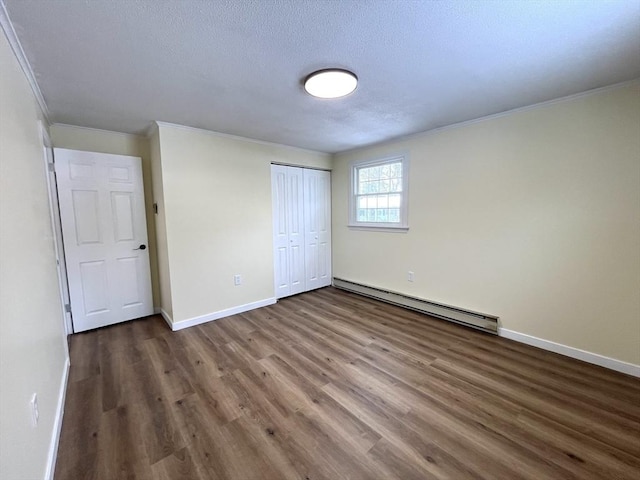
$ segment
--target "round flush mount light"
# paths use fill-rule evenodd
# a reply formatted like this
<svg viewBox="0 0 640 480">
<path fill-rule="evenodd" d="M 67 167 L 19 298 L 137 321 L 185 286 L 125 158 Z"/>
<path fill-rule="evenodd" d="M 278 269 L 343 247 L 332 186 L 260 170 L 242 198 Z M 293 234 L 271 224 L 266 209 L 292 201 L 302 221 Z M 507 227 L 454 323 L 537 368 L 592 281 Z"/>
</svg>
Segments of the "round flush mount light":
<svg viewBox="0 0 640 480">
<path fill-rule="evenodd" d="M 353 92 L 356 88 L 358 80 L 355 74 L 349 71 L 341 69 L 324 69 L 312 73 L 304 80 L 304 87 L 307 93 L 315 97 L 329 99 L 343 97 Z"/>
</svg>

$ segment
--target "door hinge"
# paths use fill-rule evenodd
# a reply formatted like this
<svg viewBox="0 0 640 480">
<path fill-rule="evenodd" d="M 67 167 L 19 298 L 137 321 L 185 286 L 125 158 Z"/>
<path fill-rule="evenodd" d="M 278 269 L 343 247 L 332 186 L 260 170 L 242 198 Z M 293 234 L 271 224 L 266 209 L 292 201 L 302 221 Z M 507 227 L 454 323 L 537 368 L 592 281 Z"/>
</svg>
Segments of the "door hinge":
<svg viewBox="0 0 640 480">
<path fill-rule="evenodd" d="M 55 172 L 55 164 L 53 163 L 48 163 L 48 168 L 49 172 Z"/>
<path fill-rule="evenodd" d="M 65 310 L 67 313 L 71 313 L 71 308 L 70 304 L 65 304 Z"/>
</svg>

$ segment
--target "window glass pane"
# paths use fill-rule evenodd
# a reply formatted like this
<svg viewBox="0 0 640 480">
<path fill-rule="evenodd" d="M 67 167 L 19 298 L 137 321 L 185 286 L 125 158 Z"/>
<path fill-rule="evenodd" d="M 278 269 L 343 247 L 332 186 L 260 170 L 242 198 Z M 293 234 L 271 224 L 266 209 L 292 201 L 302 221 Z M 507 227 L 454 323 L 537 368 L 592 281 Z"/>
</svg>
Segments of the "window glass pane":
<svg viewBox="0 0 640 480">
<path fill-rule="evenodd" d="M 379 181 L 379 192 L 385 193 L 390 191 L 391 185 L 391 181 L 387 179 L 384 179 Z"/>
<path fill-rule="evenodd" d="M 391 172 L 390 165 L 385 165 L 381 166 L 381 173 L 380 178 L 385 179 L 390 177 L 391 176 L 390 173 Z"/>
<path fill-rule="evenodd" d="M 374 196 L 368 196 L 370 197 L 366 197 L 367 201 L 367 207 L 370 208 L 376 208 L 377 206 L 377 198 Z"/>
<path fill-rule="evenodd" d="M 392 222 L 400 222 L 400 216 L 399 209 L 389 209 L 389 221 Z"/>
<path fill-rule="evenodd" d="M 388 221 L 387 216 L 387 209 L 377 209 L 376 212 L 376 221 L 379 222 L 386 222 Z"/>
<path fill-rule="evenodd" d="M 367 204 L 367 198 L 365 197 L 358 197 L 358 208 L 366 208 Z"/>
<path fill-rule="evenodd" d="M 360 193 L 367 194 L 374 193 L 375 191 L 375 187 L 378 183 L 375 181 L 369 181 L 367 182 L 363 182 L 362 185 L 362 192 Z"/>
<path fill-rule="evenodd" d="M 389 192 L 398 192 L 402 191 L 402 183 L 401 179 L 397 178 L 396 178 L 389 180 L 390 184 Z"/>
<path fill-rule="evenodd" d="M 364 209 L 359 208 L 357 211 L 357 221 L 366 221 L 367 216 L 366 214 L 366 210 Z"/>
<path fill-rule="evenodd" d="M 360 182 L 368 180 L 369 176 L 368 173 L 368 169 L 364 168 L 360 168 L 362 169 L 358 169 L 358 178 Z"/>
<path fill-rule="evenodd" d="M 374 209 L 368 209 L 367 211 L 366 209 L 367 215 L 367 221 L 372 222 L 376 221 L 375 220 L 375 216 L 376 210 Z"/>
<path fill-rule="evenodd" d="M 379 195 L 378 198 L 377 202 L 377 206 L 381 208 L 388 208 L 388 195 Z"/>
<path fill-rule="evenodd" d="M 394 208 L 399 208 L 400 206 L 401 199 L 401 195 L 397 194 L 393 194 L 388 196 L 389 200 L 389 207 Z"/>
</svg>

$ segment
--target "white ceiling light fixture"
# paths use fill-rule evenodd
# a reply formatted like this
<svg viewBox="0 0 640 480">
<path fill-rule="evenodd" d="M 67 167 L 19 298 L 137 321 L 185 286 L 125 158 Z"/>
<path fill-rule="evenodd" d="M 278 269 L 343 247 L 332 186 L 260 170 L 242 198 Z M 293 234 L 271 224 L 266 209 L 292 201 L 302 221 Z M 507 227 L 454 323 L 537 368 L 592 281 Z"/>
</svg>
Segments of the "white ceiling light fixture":
<svg viewBox="0 0 640 480">
<path fill-rule="evenodd" d="M 357 76 L 353 73 L 347 70 L 339 69 L 324 69 L 312 73 L 304 80 L 304 87 L 306 92 L 315 97 L 329 99 L 343 97 L 350 94 L 356 89 L 358 81 Z"/>
</svg>

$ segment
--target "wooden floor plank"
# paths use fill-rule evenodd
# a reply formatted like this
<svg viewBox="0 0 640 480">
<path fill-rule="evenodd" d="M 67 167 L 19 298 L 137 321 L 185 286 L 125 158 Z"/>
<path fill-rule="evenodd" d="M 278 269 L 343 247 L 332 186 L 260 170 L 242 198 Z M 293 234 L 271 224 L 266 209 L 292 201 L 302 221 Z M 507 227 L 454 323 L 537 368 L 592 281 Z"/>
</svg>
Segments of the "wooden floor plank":
<svg viewBox="0 0 640 480">
<path fill-rule="evenodd" d="M 160 317 L 155 316 L 72 336 L 71 341 L 71 368 L 55 480 L 91 479 L 184 480 L 372 480 L 588 479 L 640 479 L 640 379 L 332 288 L 327 288 L 280 300 L 277 304 L 172 333 Z"/>
<path fill-rule="evenodd" d="M 105 412 L 101 417 L 100 432 L 98 441 L 100 454 L 94 467 L 97 469 L 98 478 L 130 478 L 152 480 L 152 473 L 149 469 L 149 460 L 144 447 L 144 432 L 139 428 L 140 424 L 132 417 L 132 413 L 127 406 L 121 406 Z M 113 439 L 119 439 L 115 443 Z"/>
<path fill-rule="evenodd" d="M 209 478 L 205 470 L 194 457 L 187 446 L 175 452 L 170 456 L 152 465 L 151 470 L 153 480 L 208 480 Z"/>
<path fill-rule="evenodd" d="M 86 480 L 96 480 L 102 478 L 95 467 L 99 460 L 98 440 L 107 435 L 100 428 L 102 416 L 102 386 L 99 376 L 94 375 L 71 383 L 66 395 L 65 410 L 65 417 L 73 420 L 63 420 L 63 432 L 60 439 L 58 456 L 61 460 L 56 463 L 56 478 Z M 79 368 L 84 369 L 82 363 Z"/>
</svg>

